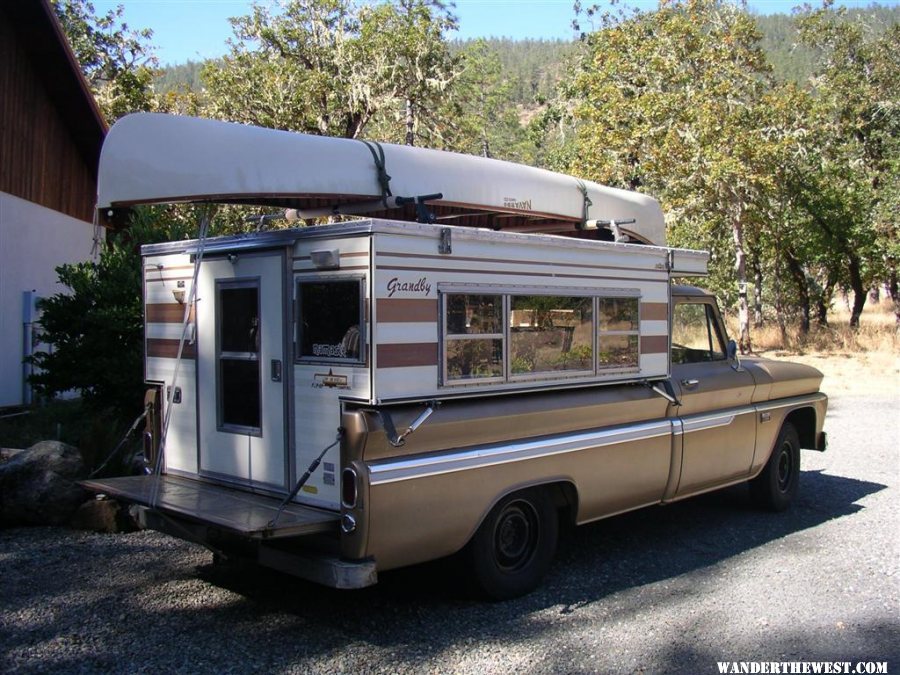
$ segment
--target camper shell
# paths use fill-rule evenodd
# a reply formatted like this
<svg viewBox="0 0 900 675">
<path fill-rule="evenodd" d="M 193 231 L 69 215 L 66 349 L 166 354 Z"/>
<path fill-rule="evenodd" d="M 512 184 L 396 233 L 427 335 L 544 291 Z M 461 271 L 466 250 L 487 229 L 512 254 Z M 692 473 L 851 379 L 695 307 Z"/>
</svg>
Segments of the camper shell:
<svg viewBox="0 0 900 675">
<path fill-rule="evenodd" d="M 319 225 L 144 246 L 142 260 L 148 424 L 145 438 L 153 474 L 84 481 L 88 488 L 135 504 L 143 525 L 201 543 L 223 558 L 245 558 L 337 588 L 358 588 L 376 583 L 378 572 L 467 550 L 478 582 L 493 597 L 512 597 L 534 587 L 549 564 L 556 541 L 557 516 L 576 524 L 750 480 L 765 503 L 783 509 L 796 491 L 800 447 L 824 450 L 825 395 L 817 391 L 822 375 L 810 367 L 738 358 L 712 295 L 673 280 L 707 273 L 708 253 L 661 246 L 662 215 L 654 199 L 501 162 L 387 145 L 379 152 L 356 141 L 315 138 L 200 120 L 141 114 L 116 123 L 104 148 L 99 204 L 108 216 L 136 202 L 237 201 L 292 206 L 306 219 L 324 211 L 371 211 L 380 217 Z M 304 165 L 299 188 L 284 181 L 290 158 L 298 151 L 341 155 L 359 186 L 340 191 L 340 166 L 326 165 L 319 174 Z M 405 194 L 416 194 L 417 168 L 440 169 L 446 193 L 410 201 L 383 195 L 386 159 Z M 200 162 L 198 153 L 246 152 L 268 142 L 267 159 L 247 167 L 226 158 Z M 503 198 L 518 186 L 533 187 L 545 202 Z M 391 220 L 381 216 L 421 218 L 427 205 L 429 223 Z"/>
</svg>

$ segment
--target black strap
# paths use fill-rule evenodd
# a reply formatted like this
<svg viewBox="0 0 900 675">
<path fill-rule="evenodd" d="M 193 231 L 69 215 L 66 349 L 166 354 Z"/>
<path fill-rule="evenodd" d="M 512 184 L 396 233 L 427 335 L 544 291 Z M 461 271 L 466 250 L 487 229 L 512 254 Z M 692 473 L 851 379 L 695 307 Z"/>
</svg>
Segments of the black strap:
<svg viewBox="0 0 900 675">
<path fill-rule="evenodd" d="M 586 185 L 581 180 L 577 180 L 577 186 L 583 197 L 583 204 L 582 219 L 578 229 L 584 230 L 586 228 L 589 212 L 589 207 L 594 205 L 588 196 Z"/>
<path fill-rule="evenodd" d="M 376 166 L 378 175 L 377 177 L 382 193 L 384 199 L 393 195 L 390 187 L 391 176 L 386 173 L 385 156 L 382 146 L 378 142 L 362 140 L 362 142 L 369 148 Z"/>
</svg>

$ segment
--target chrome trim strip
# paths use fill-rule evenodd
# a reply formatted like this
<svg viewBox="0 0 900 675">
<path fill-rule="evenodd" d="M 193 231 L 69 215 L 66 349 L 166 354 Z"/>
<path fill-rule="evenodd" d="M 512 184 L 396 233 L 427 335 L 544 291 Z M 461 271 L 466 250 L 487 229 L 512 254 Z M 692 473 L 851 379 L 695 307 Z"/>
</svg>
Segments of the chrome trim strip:
<svg viewBox="0 0 900 675">
<path fill-rule="evenodd" d="M 734 420 L 737 415 L 754 412 L 753 408 L 746 408 L 744 409 L 734 410 L 724 413 L 705 414 L 681 418 L 683 423 L 683 429 L 684 433 L 689 433 L 697 431 L 706 430 L 730 425 Z"/>
<path fill-rule="evenodd" d="M 803 395 L 786 399 L 782 399 L 774 402 L 759 403 L 755 407 L 758 412 L 769 411 L 781 408 L 796 406 L 800 405 L 811 404 L 822 401 L 827 400 L 827 395 L 821 392 Z"/>
<path fill-rule="evenodd" d="M 454 472 L 467 469 L 482 468 L 499 464 L 539 458 L 668 435 L 672 434 L 672 420 L 667 419 L 611 429 L 562 435 L 540 440 L 524 441 L 501 445 L 479 446 L 466 450 L 407 459 L 393 459 L 376 461 L 369 464 L 370 484 L 376 485 Z"/>
</svg>

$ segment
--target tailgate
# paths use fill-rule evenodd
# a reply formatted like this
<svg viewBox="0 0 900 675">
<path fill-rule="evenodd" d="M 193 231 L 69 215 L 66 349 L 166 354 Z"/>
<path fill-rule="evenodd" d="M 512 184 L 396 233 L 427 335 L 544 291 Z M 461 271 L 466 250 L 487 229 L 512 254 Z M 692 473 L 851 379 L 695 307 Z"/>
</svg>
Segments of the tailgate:
<svg viewBox="0 0 900 675">
<path fill-rule="evenodd" d="M 253 539 L 283 538 L 338 531 L 339 513 L 291 503 L 286 506 L 274 525 L 270 527 L 282 501 L 277 498 L 176 476 L 162 475 L 158 476 L 133 476 L 87 480 L 79 482 L 85 489 L 124 501 L 150 507 L 162 513 L 217 527 Z"/>
</svg>

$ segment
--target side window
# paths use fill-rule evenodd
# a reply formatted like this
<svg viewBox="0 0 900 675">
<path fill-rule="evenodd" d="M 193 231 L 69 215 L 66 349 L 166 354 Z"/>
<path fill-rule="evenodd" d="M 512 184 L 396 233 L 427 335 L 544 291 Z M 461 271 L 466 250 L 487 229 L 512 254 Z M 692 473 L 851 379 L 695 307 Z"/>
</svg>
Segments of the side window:
<svg viewBox="0 0 900 675">
<path fill-rule="evenodd" d="M 509 318 L 510 342 L 510 371 L 513 376 L 533 373 L 566 371 L 593 371 L 593 301 L 590 297 L 530 296 L 511 296 Z"/>
<path fill-rule="evenodd" d="M 722 337 L 719 332 L 712 306 L 707 303 L 693 302 L 675 304 L 672 327 L 672 363 L 677 364 L 715 361 L 725 359 L 726 355 Z"/>
<path fill-rule="evenodd" d="M 361 279 L 329 280 L 299 281 L 297 285 L 298 318 L 297 353 L 299 358 L 305 360 L 362 362 L 366 359 L 363 338 L 363 288 Z"/>
<path fill-rule="evenodd" d="M 476 379 L 495 379 L 504 377 L 503 334 L 503 296 L 488 294 L 448 294 L 444 296 L 445 306 L 445 364 L 447 381 L 460 381 Z"/>
<path fill-rule="evenodd" d="M 637 367 L 639 363 L 639 300 L 635 298 L 599 298 L 599 368 Z"/>
</svg>

